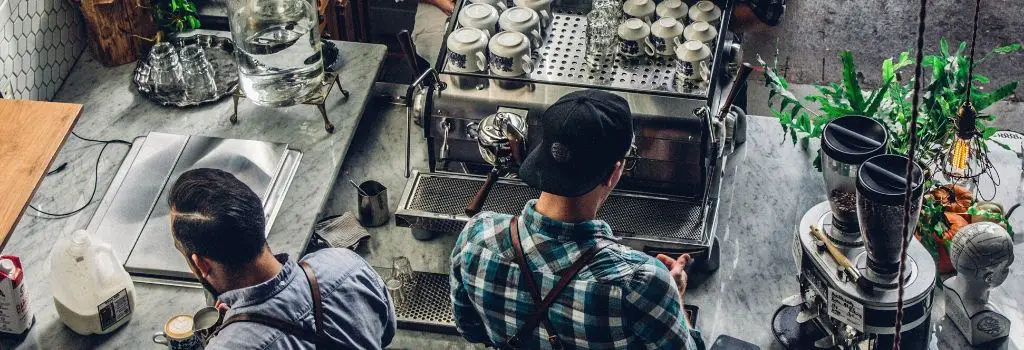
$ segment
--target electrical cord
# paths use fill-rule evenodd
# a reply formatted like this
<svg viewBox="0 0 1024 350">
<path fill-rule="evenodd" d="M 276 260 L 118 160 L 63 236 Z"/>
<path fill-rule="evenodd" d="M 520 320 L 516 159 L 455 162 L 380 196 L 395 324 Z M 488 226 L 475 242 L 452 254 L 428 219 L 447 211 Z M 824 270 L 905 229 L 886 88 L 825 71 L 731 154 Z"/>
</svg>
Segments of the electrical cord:
<svg viewBox="0 0 1024 350">
<path fill-rule="evenodd" d="M 99 168 L 102 157 L 108 146 L 112 144 L 117 144 L 132 145 L 129 141 L 117 139 L 107 140 L 100 140 L 83 137 L 72 131 L 72 135 L 85 141 L 99 143 L 103 145 L 100 150 L 94 166 L 94 180 L 90 196 L 86 204 L 69 212 L 61 213 L 54 213 L 42 210 L 29 203 L 30 208 L 39 213 L 49 216 L 44 218 L 51 219 L 63 219 L 74 215 L 84 210 L 94 202 L 96 192 L 98 187 L 99 177 Z M 48 176 L 61 172 L 67 167 L 67 163 L 65 162 L 46 174 Z"/>
</svg>

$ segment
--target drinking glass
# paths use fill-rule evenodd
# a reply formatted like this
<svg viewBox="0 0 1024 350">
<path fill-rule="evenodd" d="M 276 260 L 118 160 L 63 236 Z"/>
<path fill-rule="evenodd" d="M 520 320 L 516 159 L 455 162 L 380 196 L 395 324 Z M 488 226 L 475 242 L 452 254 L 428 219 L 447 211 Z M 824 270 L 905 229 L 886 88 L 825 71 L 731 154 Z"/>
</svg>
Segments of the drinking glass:
<svg viewBox="0 0 1024 350">
<path fill-rule="evenodd" d="M 179 59 L 174 46 L 166 42 L 162 42 L 153 46 L 150 53 L 149 61 L 151 68 L 150 79 L 153 86 L 154 93 L 165 94 L 174 93 L 181 90 L 182 74 L 182 70 L 179 63 Z"/>
<path fill-rule="evenodd" d="M 216 84 L 214 76 L 214 69 L 206 57 L 204 49 L 197 45 L 188 45 L 181 49 L 180 54 L 180 62 L 185 98 L 187 101 L 198 102 L 210 100 L 216 97 Z"/>
<path fill-rule="evenodd" d="M 604 11 L 600 9 L 594 9 L 587 15 L 586 50 L 586 61 L 592 64 L 599 64 L 609 58 L 614 56 L 616 47 L 618 43 L 617 27 L 621 18 L 617 18 L 608 11 Z"/>
<path fill-rule="evenodd" d="M 410 261 L 404 256 L 400 256 L 393 259 L 392 275 L 391 278 L 403 282 L 406 286 L 411 285 L 413 278 L 413 272 Z"/>
<path fill-rule="evenodd" d="M 394 307 L 398 311 L 403 310 L 406 303 L 406 295 L 407 283 L 397 279 L 389 279 L 386 283 L 387 288 L 390 296 L 391 296 Z"/>
</svg>

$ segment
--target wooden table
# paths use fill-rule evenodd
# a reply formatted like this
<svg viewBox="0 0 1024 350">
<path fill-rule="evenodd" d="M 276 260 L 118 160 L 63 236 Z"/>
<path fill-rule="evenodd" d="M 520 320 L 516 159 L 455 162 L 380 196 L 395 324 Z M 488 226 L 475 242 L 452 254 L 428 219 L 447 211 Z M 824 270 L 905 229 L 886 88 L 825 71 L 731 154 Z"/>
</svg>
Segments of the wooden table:
<svg viewBox="0 0 1024 350">
<path fill-rule="evenodd" d="M 41 180 L 80 114 L 82 106 L 77 104 L 8 100 L 0 100 L 0 250 L 6 244 L 9 234 L 13 230 Z"/>
</svg>

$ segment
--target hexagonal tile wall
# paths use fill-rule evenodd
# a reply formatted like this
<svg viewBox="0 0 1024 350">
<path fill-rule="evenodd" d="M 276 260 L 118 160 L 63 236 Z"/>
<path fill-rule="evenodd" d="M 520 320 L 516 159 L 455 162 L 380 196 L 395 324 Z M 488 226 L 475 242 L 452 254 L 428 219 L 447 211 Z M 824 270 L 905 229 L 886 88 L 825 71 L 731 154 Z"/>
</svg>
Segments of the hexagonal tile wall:
<svg viewBox="0 0 1024 350">
<path fill-rule="evenodd" d="M 11 96 L 3 96 L 7 98 L 50 100 L 56 92 L 85 47 L 84 25 L 77 8 L 67 0 L 0 0 L 0 72 L 0 82 L 9 83 L 12 90 Z M 7 87 L 0 87 L 1 92 Z"/>
</svg>

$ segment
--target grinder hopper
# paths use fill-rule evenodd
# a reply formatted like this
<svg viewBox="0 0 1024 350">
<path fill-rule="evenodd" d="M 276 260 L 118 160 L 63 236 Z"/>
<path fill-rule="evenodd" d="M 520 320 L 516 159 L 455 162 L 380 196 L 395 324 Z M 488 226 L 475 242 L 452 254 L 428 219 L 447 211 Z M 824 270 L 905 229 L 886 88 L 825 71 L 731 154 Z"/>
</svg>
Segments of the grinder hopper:
<svg viewBox="0 0 1024 350">
<path fill-rule="evenodd" d="M 919 217 L 923 194 L 923 172 L 918 164 L 913 164 L 914 180 L 912 186 L 912 197 L 909 210 L 911 215 L 905 231 L 901 231 L 905 205 L 905 194 L 908 184 L 906 179 L 908 158 L 897 155 L 879 155 L 866 160 L 859 169 L 857 179 L 857 214 L 867 256 L 864 277 L 879 287 L 892 287 L 896 285 L 902 244 L 908 244 Z M 912 269 L 906 267 L 905 271 L 908 275 Z"/>
<path fill-rule="evenodd" d="M 832 228 L 826 232 L 834 242 L 846 246 L 861 246 L 856 206 L 856 178 L 859 166 L 867 159 L 885 153 L 887 141 L 887 135 L 883 126 L 875 120 L 861 116 L 846 116 L 835 119 L 824 126 L 821 139 L 821 162 L 827 195 L 832 215 Z"/>
</svg>

